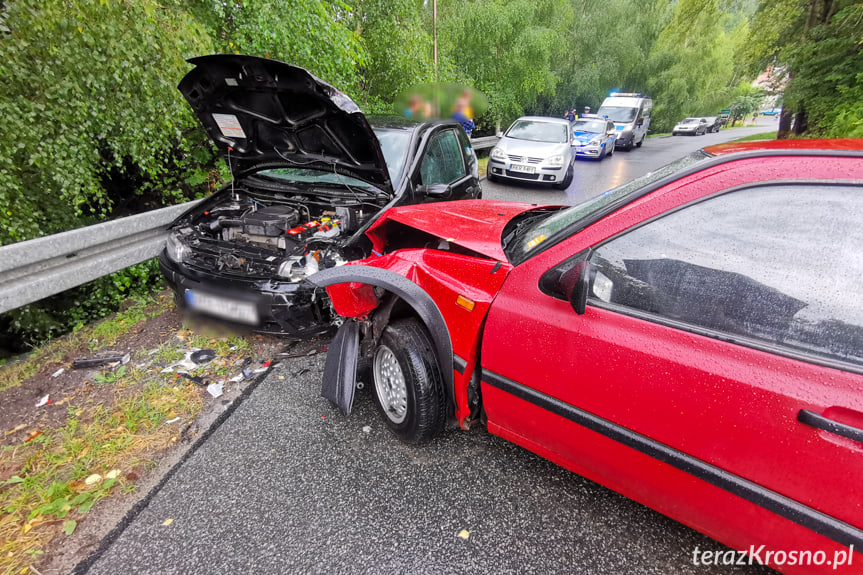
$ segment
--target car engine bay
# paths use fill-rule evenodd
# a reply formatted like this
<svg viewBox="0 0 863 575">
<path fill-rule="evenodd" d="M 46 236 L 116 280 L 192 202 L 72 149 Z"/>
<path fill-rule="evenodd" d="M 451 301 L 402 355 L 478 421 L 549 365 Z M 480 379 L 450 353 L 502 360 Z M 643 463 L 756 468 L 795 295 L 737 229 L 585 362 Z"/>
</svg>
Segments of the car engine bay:
<svg viewBox="0 0 863 575">
<path fill-rule="evenodd" d="M 169 257 L 194 268 L 249 278 L 277 278 L 296 284 L 321 269 L 340 265 L 364 255 L 361 249 L 347 246 L 347 240 L 381 209 L 379 205 L 362 197 L 352 198 L 316 197 L 310 194 L 292 194 L 254 190 L 250 188 L 237 188 L 216 205 L 175 227 L 168 241 Z"/>
</svg>

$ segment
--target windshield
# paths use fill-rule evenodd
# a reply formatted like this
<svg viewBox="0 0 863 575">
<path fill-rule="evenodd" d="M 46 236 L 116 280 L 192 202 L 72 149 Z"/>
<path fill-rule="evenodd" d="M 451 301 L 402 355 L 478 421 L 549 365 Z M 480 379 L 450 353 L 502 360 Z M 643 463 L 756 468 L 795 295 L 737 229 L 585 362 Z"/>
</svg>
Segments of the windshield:
<svg viewBox="0 0 863 575">
<path fill-rule="evenodd" d="M 398 182 L 403 170 L 405 160 L 407 156 L 410 139 L 410 132 L 405 130 L 389 129 L 373 129 L 381 147 L 387 166 L 390 178 L 394 185 Z"/>
<path fill-rule="evenodd" d="M 310 183 L 344 185 L 357 188 L 370 189 L 377 189 L 370 184 L 361 180 L 332 172 L 306 168 L 285 167 L 259 171 L 258 175 L 276 179 Z M 375 134 L 379 141 L 387 166 L 391 181 L 395 184 L 402 173 L 409 146 L 410 132 L 404 130 L 384 129 L 375 129 Z"/>
<path fill-rule="evenodd" d="M 607 116 L 608 119 L 616 123 L 629 123 L 634 120 L 638 112 L 638 108 L 626 107 L 601 107 L 597 114 L 601 116 Z"/>
<path fill-rule="evenodd" d="M 702 151 L 697 151 L 633 180 L 628 183 L 605 192 L 582 203 L 561 211 L 556 212 L 527 227 L 514 241 L 510 242 L 511 248 L 506 251 L 511 262 L 519 263 L 531 255 L 531 251 L 555 238 L 558 234 L 577 222 L 586 218 L 610 206 L 615 202 L 634 192 L 711 156 Z"/>
<path fill-rule="evenodd" d="M 568 142 L 567 125 L 562 123 L 555 123 L 538 120 L 517 120 L 509 129 L 505 135 L 506 137 L 514 139 L 542 142 L 564 143 Z"/>
<path fill-rule="evenodd" d="M 679 123 L 682 124 L 688 124 L 699 123 L 701 119 L 695 118 L 686 118 Z"/>
<path fill-rule="evenodd" d="M 605 121 L 589 120 L 577 120 L 573 125 L 573 132 L 580 132 L 603 133 L 605 130 L 607 125 Z"/>
</svg>

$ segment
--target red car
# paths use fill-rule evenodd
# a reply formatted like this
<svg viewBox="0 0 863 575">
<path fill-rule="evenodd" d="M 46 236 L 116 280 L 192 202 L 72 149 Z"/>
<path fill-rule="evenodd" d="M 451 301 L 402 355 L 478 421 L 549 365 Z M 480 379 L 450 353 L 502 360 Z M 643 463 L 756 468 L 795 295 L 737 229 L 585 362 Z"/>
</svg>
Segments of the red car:
<svg viewBox="0 0 863 575">
<path fill-rule="evenodd" d="M 465 429 L 482 422 L 494 433 L 676 519 L 730 546 L 733 550 L 700 557 L 701 561 L 721 564 L 762 562 L 787 573 L 863 572 L 863 174 L 863 140 L 809 140 L 712 146 L 572 208 L 477 200 L 390 209 L 368 232 L 374 256 L 311 276 L 310 282 L 327 289 L 337 312 L 347 318 L 333 342 L 324 372 L 324 395 L 349 413 L 359 365 L 370 366 L 376 397 L 391 428 L 406 441 L 421 441 L 443 430 L 448 420 Z"/>
</svg>

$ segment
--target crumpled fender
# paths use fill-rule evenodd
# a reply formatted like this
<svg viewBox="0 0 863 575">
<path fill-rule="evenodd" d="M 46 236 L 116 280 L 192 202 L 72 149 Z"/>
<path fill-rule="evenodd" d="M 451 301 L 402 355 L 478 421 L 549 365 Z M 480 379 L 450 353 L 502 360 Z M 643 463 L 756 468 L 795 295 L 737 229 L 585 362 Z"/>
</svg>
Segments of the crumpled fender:
<svg viewBox="0 0 863 575">
<path fill-rule="evenodd" d="M 454 391 L 453 356 L 452 342 L 449 331 L 442 314 L 430 295 L 414 282 L 392 271 L 375 267 L 359 265 L 348 265 L 324 269 L 306 279 L 309 283 L 322 288 L 336 284 L 349 283 L 364 284 L 385 289 L 397 295 L 414 309 L 429 331 L 436 349 L 447 395 L 451 406 L 455 405 Z M 353 346 L 341 346 L 342 351 L 355 354 L 359 351 Z M 352 363 L 350 358 L 341 358 L 339 362 L 348 365 Z"/>
</svg>

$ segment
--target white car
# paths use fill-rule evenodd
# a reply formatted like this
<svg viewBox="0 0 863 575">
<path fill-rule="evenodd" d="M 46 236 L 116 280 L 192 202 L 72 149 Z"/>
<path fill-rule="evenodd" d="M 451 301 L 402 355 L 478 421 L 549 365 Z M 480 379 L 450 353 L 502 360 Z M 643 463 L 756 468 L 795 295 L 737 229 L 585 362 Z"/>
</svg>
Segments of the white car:
<svg viewBox="0 0 863 575">
<path fill-rule="evenodd" d="M 571 144 L 571 124 L 567 119 L 535 116 L 526 116 L 518 119 L 512 124 L 491 152 L 487 173 L 488 180 L 493 182 L 504 179 L 548 183 L 558 189 L 567 189 L 573 178 L 573 150 Z"/>
</svg>

